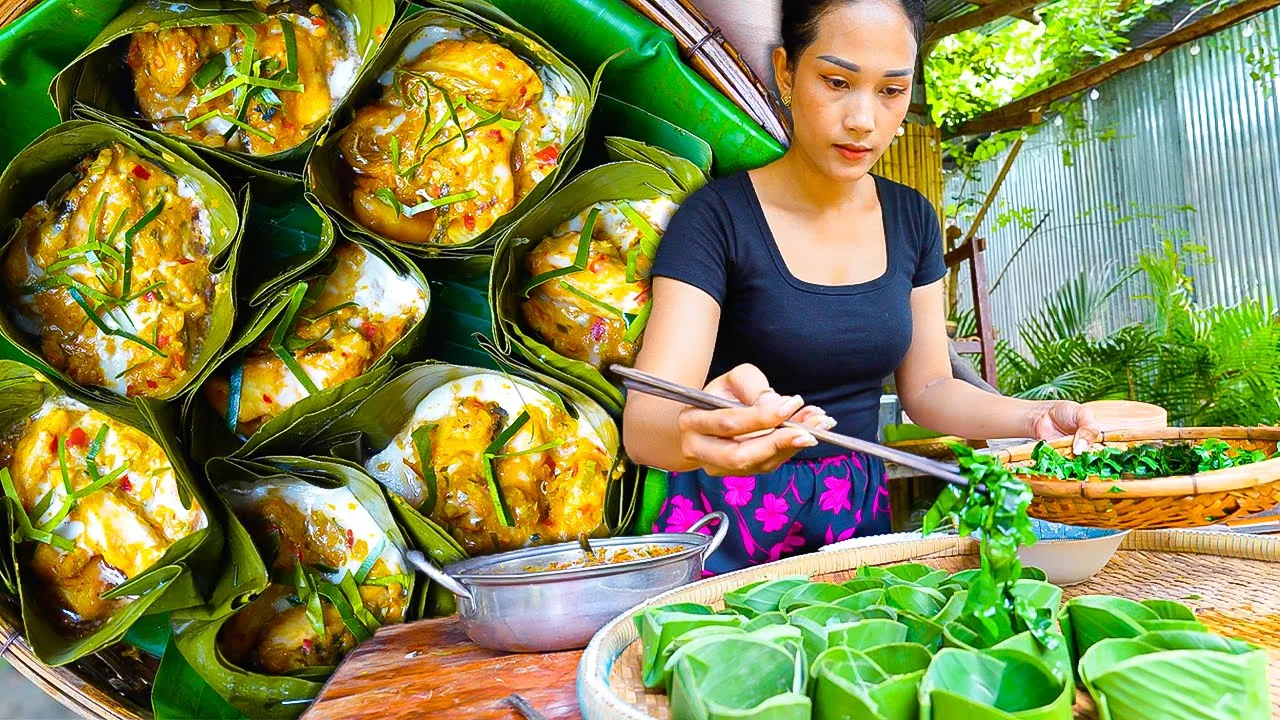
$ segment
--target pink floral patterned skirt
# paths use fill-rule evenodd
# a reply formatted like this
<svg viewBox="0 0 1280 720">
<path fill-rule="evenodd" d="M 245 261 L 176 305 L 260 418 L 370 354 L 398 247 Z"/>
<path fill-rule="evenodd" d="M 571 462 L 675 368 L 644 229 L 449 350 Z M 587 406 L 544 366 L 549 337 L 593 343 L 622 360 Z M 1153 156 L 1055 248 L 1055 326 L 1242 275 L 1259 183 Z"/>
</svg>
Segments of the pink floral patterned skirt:
<svg viewBox="0 0 1280 720">
<path fill-rule="evenodd" d="M 719 574 L 815 550 L 825 545 L 855 537 L 890 533 L 890 499 L 883 462 L 860 453 L 811 460 L 792 460 L 770 473 L 753 476 L 712 477 L 701 470 L 671 475 L 668 481 L 668 497 L 653 528 L 653 532 L 682 532 L 706 514 L 719 509 L 728 515 L 731 528 L 722 545 L 708 560 L 705 575 Z M 707 534 L 713 530 L 705 527 L 700 532 Z"/>
</svg>

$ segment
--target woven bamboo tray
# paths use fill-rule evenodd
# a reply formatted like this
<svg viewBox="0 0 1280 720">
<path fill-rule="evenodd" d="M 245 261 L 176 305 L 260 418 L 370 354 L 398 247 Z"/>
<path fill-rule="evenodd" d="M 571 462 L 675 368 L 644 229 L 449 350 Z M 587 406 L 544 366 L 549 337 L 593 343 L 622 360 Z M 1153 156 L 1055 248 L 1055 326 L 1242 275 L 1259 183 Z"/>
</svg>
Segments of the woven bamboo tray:
<svg viewBox="0 0 1280 720">
<path fill-rule="evenodd" d="M 1065 598 L 1102 593 L 1138 599 L 1161 598 L 1176 600 L 1190 606 L 1210 629 L 1224 635 L 1243 638 L 1268 650 L 1270 661 L 1270 688 L 1274 717 L 1280 717 L 1280 596 L 1272 590 L 1280 580 L 1280 538 L 1182 530 L 1132 532 L 1104 570 L 1085 584 L 1064 588 Z M 953 536 L 931 538 L 912 537 L 905 540 L 806 555 L 705 580 L 652 599 L 645 606 L 691 601 L 721 608 L 723 594 L 750 582 L 791 575 L 810 575 L 816 580 L 839 582 L 852 577 L 857 567 L 915 561 L 951 571 L 978 567 L 978 543 Z M 670 716 L 666 695 L 645 690 L 641 681 L 641 645 L 632 619 L 637 607 L 603 627 L 585 651 L 578 672 L 579 699 L 584 719 L 667 720 Z M 1081 691 L 1077 693 L 1076 718 L 1091 720 L 1096 717 L 1091 700 Z"/>
<path fill-rule="evenodd" d="M 1029 511 L 1032 516 L 1063 523 L 1108 528 L 1140 529 L 1200 527 L 1222 523 L 1275 507 L 1280 501 L 1280 458 L 1249 465 L 1183 476 L 1143 480 L 1063 480 L 1041 475 L 1024 475 L 1035 496 Z M 1200 441 L 1212 438 L 1222 439 L 1237 448 L 1275 453 L 1280 438 L 1280 427 L 1203 427 L 1195 428 L 1164 428 L 1103 432 L 1098 442 L 1117 449 L 1146 443 L 1159 444 L 1180 441 Z M 1026 444 L 996 453 L 1006 464 L 1027 465 L 1035 444 Z M 1071 455 L 1070 437 L 1049 444 L 1067 456 Z"/>
</svg>

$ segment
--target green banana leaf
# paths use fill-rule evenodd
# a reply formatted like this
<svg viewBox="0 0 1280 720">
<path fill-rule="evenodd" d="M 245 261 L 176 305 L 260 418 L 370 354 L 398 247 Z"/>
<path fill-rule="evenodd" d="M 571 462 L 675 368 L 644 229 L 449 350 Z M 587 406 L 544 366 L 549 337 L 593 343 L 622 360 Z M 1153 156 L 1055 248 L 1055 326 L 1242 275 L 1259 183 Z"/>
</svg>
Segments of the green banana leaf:
<svg viewBox="0 0 1280 720">
<path fill-rule="evenodd" d="M 800 628 L 804 638 L 804 649 L 810 662 L 829 646 L 831 633 L 843 625 L 868 618 L 865 611 L 856 611 L 830 604 L 815 604 L 801 607 L 788 615 L 791 624 Z"/>
<path fill-rule="evenodd" d="M 580 164 L 584 167 L 594 167 L 611 161 L 607 151 L 607 138 L 612 137 L 625 137 L 660 148 L 670 154 L 684 158 L 695 164 L 705 174 L 710 177 L 713 157 L 710 146 L 701 138 L 633 104 L 602 93 L 599 97 L 592 115 L 588 131 L 588 138 Z"/>
<path fill-rule="evenodd" d="M 155 720 L 188 720 L 195 717 L 204 720 L 247 720 L 246 716 L 229 704 L 193 669 L 183 656 L 171 634 L 165 647 L 152 687 L 152 709 Z"/>
<path fill-rule="evenodd" d="M 1080 675 L 1097 705 L 1100 720 L 1136 720 L 1159 717 L 1163 720 L 1214 720 L 1225 717 L 1241 720 L 1263 720 L 1271 716 L 1267 671 L 1267 651 L 1244 642 L 1195 631 L 1162 631 L 1143 634 L 1134 638 L 1114 638 L 1098 642 L 1086 652 L 1079 665 Z"/>
<path fill-rule="evenodd" d="M 77 58 L 53 79 L 49 92 L 63 120 L 70 119 L 74 113 L 108 118 L 116 124 L 148 126 L 139 114 L 127 65 L 122 61 L 132 34 L 144 30 L 229 24 L 250 25 L 264 22 L 267 16 L 248 3 L 231 0 L 194 0 L 186 3 L 138 2 L 115 17 Z M 316 132 L 299 145 L 288 150 L 260 156 L 211 147 L 176 136 L 172 136 L 207 155 L 253 175 L 300 181 L 302 164 L 321 131 L 318 127 Z M 337 8 L 353 22 L 361 71 L 368 66 L 395 18 L 395 0 L 326 0 L 322 5 Z"/>
<path fill-rule="evenodd" d="M 1151 631 L 1166 630 L 1204 631 L 1205 627 L 1196 619 L 1190 608 L 1169 600 L 1139 602 L 1115 596 L 1088 595 L 1074 598 L 1066 603 L 1059 618 L 1060 625 L 1068 643 L 1072 659 L 1076 664 L 1097 642 L 1114 638 L 1134 638 Z"/>
<path fill-rule="evenodd" d="M 724 595 L 723 599 L 725 606 L 746 617 L 751 618 L 767 613 L 779 611 L 779 605 L 783 596 L 792 589 L 809 583 L 809 578 L 802 576 L 791 576 L 773 580 L 761 581 L 743 586 Z"/>
<path fill-rule="evenodd" d="M 893 668 L 882 665 L 869 654 L 850 647 L 832 647 L 822 653 L 814 662 L 811 669 L 812 680 L 813 718 L 817 720 L 842 720 L 849 718 L 872 720 L 916 720 L 919 710 L 918 690 L 932 657 L 925 651 L 923 656 L 910 651 L 901 659 L 895 658 Z"/>
<path fill-rule="evenodd" d="M 1017 632 L 1011 627 L 1002 627 L 1002 634 L 995 636 L 990 635 L 988 627 L 974 617 L 958 614 L 966 599 L 967 591 L 962 591 L 953 596 L 947 607 L 933 619 L 944 627 L 944 646 L 978 651 L 991 649 L 1016 650 L 1035 657 L 1045 664 L 1059 679 L 1069 683 L 1073 680 L 1073 661 L 1068 641 L 1056 625 L 1045 635 L 1053 641 L 1048 645 L 1039 640 L 1028 630 Z M 1031 580 L 1015 581 L 1012 591 L 1015 597 L 1025 599 L 1035 608 L 1046 613 L 1053 623 L 1058 620 L 1062 597 L 1062 589 L 1047 582 Z"/>
<path fill-rule="evenodd" d="M 648 608 L 632 617 L 639 633 L 644 653 L 642 666 L 644 686 L 652 689 L 664 686 L 662 672 L 666 659 L 670 657 L 667 648 L 681 636 L 694 630 L 716 626 L 740 628 L 746 623 L 741 616 L 716 614 L 708 607 L 691 603 L 682 603 Z"/>
<path fill-rule="evenodd" d="M 302 277 L 316 264 L 329 254 L 335 243 L 335 231 L 332 221 L 313 196 L 297 184 L 278 194 L 259 193 L 250 207 L 246 221 L 245 242 L 242 250 L 238 283 L 240 296 L 248 299 L 250 305 L 257 306 L 272 299 L 277 293 Z"/>
<path fill-rule="evenodd" d="M 526 326 L 520 309 L 524 298 L 523 287 L 529 279 L 525 264 L 527 255 L 560 225 L 598 202 L 640 200 L 666 197 L 679 204 L 706 182 L 706 177 L 698 167 L 689 161 L 640 142 L 619 138 L 608 138 L 610 152 L 622 160 L 590 169 L 576 177 L 514 224 L 495 249 L 490 281 L 489 298 L 495 344 L 504 355 L 515 355 L 540 372 L 557 378 L 583 391 L 615 415 L 620 415 L 624 401 L 621 390 L 589 363 L 560 355 Z"/>
<path fill-rule="evenodd" d="M 602 91 L 633 105 L 637 105 L 709 142 L 714 150 L 717 177 L 761 166 L 782 155 L 782 146 L 732 102 L 703 79 L 683 59 L 682 52 L 671 34 L 643 16 L 625 0 L 495 0 L 495 4 L 546 40 L 588 73 L 608 62 L 602 74 Z"/>
<path fill-rule="evenodd" d="M 787 613 L 804 606 L 815 604 L 835 604 L 851 595 L 850 591 L 840 585 L 824 582 L 810 582 L 803 585 L 798 586 L 787 592 L 779 601 L 779 611 Z"/>
<path fill-rule="evenodd" d="M 706 638 L 685 648 L 675 667 L 670 699 L 673 720 L 806 720 L 811 717 L 811 702 L 806 693 L 807 670 L 804 652 L 751 636 L 726 635 Z"/>
<path fill-rule="evenodd" d="M 223 654 L 216 638 L 220 630 L 241 606 L 216 610 L 175 614 L 175 642 L 184 659 L 219 695 L 240 712 L 254 718 L 293 718 L 302 713 L 321 688 L 324 680 L 334 668 L 315 668 L 285 676 L 264 674 L 233 665 Z M 249 487 L 271 484 L 304 492 L 308 486 L 321 490 L 347 490 L 372 525 L 385 531 L 386 541 L 404 557 L 410 546 L 394 516 L 381 487 L 358 466 L 344 461 L 294 456 L 266 456 L 253 459 L 214 458 L 206 467 L 211 482 L 221 493 L 230 486 Z M 264 555 L 265 537 L 248 540 L 248 546 L 238 546 L 224 569 L 224 577 L 240 589 L 255 594 L 268 587 L 268 562 Z M 405 559 L 406 591 L 413 597 L 416 576 Z"/>
<path fill-rule="evenodd" d="M 0 255 L 6 252 L 29 208 L 72 178 L 68 173 L 84 155 L 109 144 L 118 143 L 197 186 L 209 214 L 212 239 L 210 250 L 216 293 L 210 309 L 211 323 L 199 349 L 179 383 L 156 399 L 164 401 L 178 399 L 194 387 L 232 333 L 235 322 L 235 282 L 238 252 L 243 228 L 240 209 L 228 186 L 203 161 L 180 145 L 153 133 L 129 132 L 118 127 L 84 121 L 71 121 L 54 127 L 27 146 L 0 174 L 0 230 Z M 51 367 L 41 352 L 40 340 L 23 332 L 6 312 L 0 314 L 0 337 L 10 342 L 42 370 L 64 382 L 72 382 L 66 375 Z M 121 397 L 105 388 L 80 387 L 86 394 L 102 402 L 122 403 Z"/>
<path fill-rule="evenodd" d="M 936 654 L 919 687 L 920 720 L 1069 720 L 1073 718 L 1074 685 L 1059 678 L 1040 660 L 1015 650 L 989 650 L 976 652 L 945 647 Z"/>
<path fill-rule="evenodd" d="M 828 631 L 828 647 L 845 647 L 865 651 L 885 645 L 905 643 L 908 635 L 907 626 L 894 620 L 884 619 L 865 619 L 833 626 Z"/>
<path fill-rule="evenodd" d="M 743 627 L 745 631 L 750 632 L 774 625 L 788 625 L 788 620 L 787 615 L 779 611 L 774 611 L 757 615 L 749 620 Z"/>
<path fill-rule="evenodd" d="M 864 577 L 854 577 L 841 584 L 854 593 L 875 589 L 879 589 L 883 590 L 886 586 L 885 582 L 882 578 Z"/>
<path fill-rule="evenodd" d="M 886 590 L 881 587 L 853 592 L 844 597 L 836 599 L 830 603 L 854 610 L 863 610 L 872 606 L 885 604 Z"/>
<path fill-rule="evenodd" d="M 857 578 L 866 578 L 881 579 L 887 584 L 907 584 L 925 587 L 936 587 L 949 577 L 947 571 L 933 568 L 929 566 L 917 563 L 903 563 L 895 565 L 881 567 L 873 566 L 863 566 L 857 569 Z"/>
<path fill-rule="evenodd" d="M 216 566 L 223 551 L 224 531 L 219 518 L 200 489 L 172 439 L 170 420 L 159 403 L 140 401 L 134 405 L 102 404 L 20 363 L 0 359 L 0 428 L 6 434 L 13 431 L 50 399 L 69 398 L 141 432 L 157 442 L 171 464 L 181 500 L 187 508 L 193 501 L 206 510 L 206 526 L 172 544 L 155 564 L 104 594 L 107 598 L 134 598 L 116 609 L 100 626 L 82 636 L 62 634 L 38 599 L 35 583 L 42 582 L 23 569 L 36 543 L 20 531 L 19 515 L 26 516 L 15 495 L 5 494 L 3 504 L 8 518 L 3 576 L 8 587 L 15 588 L 21 610 L 24 634 L 38 657 L 49 666 L 61 666 L 102 649 L 122 639 L 133 624 L 144 614 L 200 605 L 207 601 L 199 585 L 192 579 L 190 568 L 205 572 Z"/>
<path fill-rule="evenodd" d="M 306 437 L 320 431 L 336 417 L 346 413 L 368 397 L 388 378 L 395 362 L 415 353 L 423 347 L 431 308 L 430 287 L 418 267 L 402 254 L 393 249 L 366 243 L 357 243 L 361 248 L 389 266 L 399 275 L 421 288 L 426 297 L 427 312 L 362 375 L 305 397 L 266 423 L 249 437 L 243 439 L 229 428 L 228 422 L 209 402 L 202 392 L 194 392 L 186 400 L 183 410 L 186 443 L 194 460 L 200 464 L 219 456 L 246 457 L 257 454 L 273 454 L 289 451 L 291 438 Z M 287 313 L 292 293 L 299 288 L 295 286 L 279 291 L 273 301 L 258 308 L 248 326 L 220 354 L 210 370 L 229 378 L 243 354 L 267 333 L 275 331 Z M 299 279 L 298 284 L 323 283 L 326 273 L 314 272 Z"/>
<path fill-rule="evenodd" d="M 385 449 L 410 421 L 418 404 L 433 390 L 458 379 L 479 373 L 493 373 L 486 369 L 427 361 L 402 367 L 351 411 L 335 419 L 319 433 L 301 432 L 295 428 L 274 439 L 283 444 L 309 447 L 321 454 L 332 451 L 335 440 L 361 436 L 362 460 Z M 508 380 L 540 395 L 591 427 L 602 441 L 607 454 L 614 458 L 614 467 L 608 470 L 608 484 L 600 523 L 594 532 L 616 532 L 626 527 L 634 507 L 635 492 L 625 486 L 634 482 L 635 474 L 625 467 L 618 427 L 606 411 L 583 394 L 553 379 L 531 372 L 518 370 L 514 373 L 505 373 Z M 421 500 L 406 493 L 406 488 L 390 488 L 414 502 Z M 431 506 L 421 505 L 424 515 L 430 515 Z"/>
<path fill-rule="evenodd" d="M 580 155 L 586 135 L 587 120 L 595 103 L 598 81 L 589 82 L 576 67 L 553 48 L 487 3 L 474 2 L 463 5 L 445 0 L 421 0 L 424 9 L 416 8 L 395 25 L 379 52 L 334 114 L 329 126 L 324 130 L 307 162 L 305 177 L 306 186 L 346 230 L 369 237 L 418 257 L 463 257 L 491 253 L 494 244 L 511 225 L 545 198 L 565 179 Z M 338 138 L 351 122 L 358 107 L 374 99 L 382 90 L 379 77 L 399 63 L 405 50 L 424 29 L 433 27 L 468 28 L 480 31 L 496 39 L 542 73 L 553 73 L 568 85 L 576 102 L 576 112 L 569 122 L 564 146 L 560 150 L 557 166 L 509 212 L 485 232 L 468 242 L 452 246 L 412 244 L 394 241 L 361 225 L 355 217 L 345 179 L 349 172 L 340 156 Z"/>
<path fill-rule="evenodd" d="M 902 675 L 926 669 L 932 660 L 933 654 L 928 648 L 918 643 L 910 642 L 884 644 L 861 651 L 889 675 Z"/>
</svg>

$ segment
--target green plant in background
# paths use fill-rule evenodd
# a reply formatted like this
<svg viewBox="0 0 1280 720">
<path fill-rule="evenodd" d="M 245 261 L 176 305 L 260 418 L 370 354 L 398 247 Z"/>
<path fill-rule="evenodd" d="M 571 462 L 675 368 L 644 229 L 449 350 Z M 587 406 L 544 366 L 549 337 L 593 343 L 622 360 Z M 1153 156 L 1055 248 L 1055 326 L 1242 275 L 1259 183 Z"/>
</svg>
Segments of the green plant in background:
<svg viewBox="0 0 1280 720">
<path fill-rule="evenodd" d="M 1280 422 L 1280 329 L 1271 298 L 1256 296 L 1228 306 L 1198 304 L 1194 299 L 1192 270 L 1208 261 L 1203 246 L 1166 240 L 1159 250 L 1140 253 L 1133 268 L 1083 272 L 1055 292 L 1018 330 L 1024 350 L 1002 338 L 996 348 L 1002 393 L 1029 399 L 1068 399 L 1082 402 L 1106 399 L 1126 399 L 1155 403 L 1167 409 L 1171 423 L 1182 425 L 1253 425 Z M 1144 280 L 1148 291 L 1137 297 L 1146 305 L 1146 321 L 1103 332 L 1100 316 L 1108 301 L 1136 278 Z M 971 312 L 957 316 L 961 336 L 974 331 Z"/>
</svg>

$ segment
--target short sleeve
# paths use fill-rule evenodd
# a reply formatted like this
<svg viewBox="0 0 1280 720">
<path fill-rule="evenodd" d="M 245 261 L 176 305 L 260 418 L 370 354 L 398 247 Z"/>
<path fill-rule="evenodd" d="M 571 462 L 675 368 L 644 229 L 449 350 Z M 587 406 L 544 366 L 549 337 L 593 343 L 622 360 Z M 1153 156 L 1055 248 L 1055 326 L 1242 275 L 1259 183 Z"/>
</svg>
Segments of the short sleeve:
<svg viewBox="0 0 1280 720">
<path fill-rule="evenodd" d="M 731 220 L 724 202 L 712 187 L 704 187 L 689 197 L 673 216 L 659 246 L 651 276 L 670 278 L 698 288 L 709 295 L 723 307 L 727 293 L 729 265 L 731 254 Z"/>
<path fill-rule="evenodd" d="M 948 274 L 943 253 L 943 242 L 940 224 L 937 214 L 931 203 L 921 194 L 915 193 L 920 209 L 918 215 L 917 238 L 919 242 L 916 268 L 912 280 L 913 287 L 919 287 L 931 284 Z"/>
</svg>

